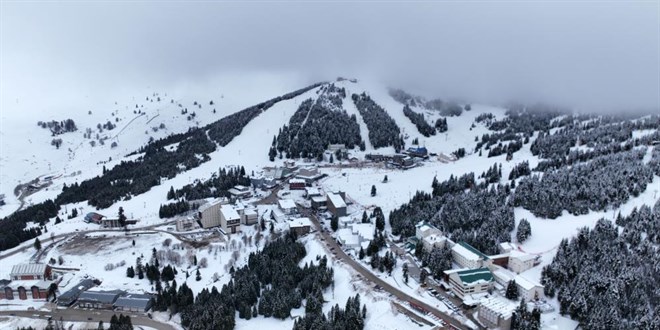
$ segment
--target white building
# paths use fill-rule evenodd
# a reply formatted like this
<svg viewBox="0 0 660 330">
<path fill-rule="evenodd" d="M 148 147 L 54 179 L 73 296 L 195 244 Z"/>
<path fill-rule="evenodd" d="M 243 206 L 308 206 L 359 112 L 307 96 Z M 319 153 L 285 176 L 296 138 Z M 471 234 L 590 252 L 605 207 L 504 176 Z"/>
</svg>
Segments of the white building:
<svg viewBox="0 0 660 330">
<path fill-rule="evenodd" d="M 238 213 L 233 206 L 229 205 L 222 205 L 220 208 L 220 216 L 221 228 L 227 233 L 235 233 L 240 231 L 240 217 Z"/>
<path fill-rule="evenodd" d="M 295 202 L 291 199 L 280 199 L 278 202 L 279 209 L 285 214 L 288 215 L 292 215 L 296 213 L 297 213 L 297 208 Z"/>
<path fill-rule="evenodd" d="M 503 242 L 501 243 L 500 243 L 498 247 L 499 247 L 500 253 L 508 253 L 519 248 L 518 247 L 515 243 L 509 242 Z"/>
<path fill-rule="evenodd" d="M 246 186 L 241 185 L 237 185 L 227 191 L 232 195 L 232 200 L 242 199 L 243 198 L 247 198 L 251 196 L 250 188 Z"/>
<path fill-rule="evenodd" d="M 336 231 L 336 235 L 338 243 L 347 249 L 359 250 L 361 246 L 360 243 L 360 239 L 358 235 L 354 234 L 350 228 L 341 228 Z"/>
<path fill-rule="evenodd" d="M 432 235 L 442 235 L 442 232 L 437 228 L 423 221 L 420 222 L 416 224 L 415 235 L 419 240 L 423 240 L 424 238 L 429 236 Z"/>
<path fill-rule="evenodd" d="M 515 281 L 519 292 L 519 296 L 527 301 L 531 301 L 544 298 L 544 294 L 543 292 L 544 288 L 541 284 L 535 281 L 529 279 L 520 275 L 515 276 Z"/>
<path fill-rule="evenodd" d="M 452 254 L 453 260 L 463 268 L 467 268 L 471 269 L 483 267 L 486 267 L 492 263 L 489 257 L 485 255 L 475 248 L 465 242 L 459 242 L 452 247 Z"/>
<path fill-rule="evenodd" d="M 258 213 L 256 209 L 248 208 L 249 209 L 245 209 L 241 215 L 241 223 L 245 224 L 246 225 L 252 225 L 257 223 L 258 221 Z"/>
<path fill-rule="evenodd" d="M 342 198 L 341 194 L 329 193 L 327 195 L 327 207 L 330 212 L 334 215 L 338 217 L 346 216 L 347 212 L 347 205 L 343 198 Z"/>
<path fill-rule="evenodd" d="M 303 218 L 299 218 L 293 219 L 287 222 L 287 224 L 289 228 L 289 230 L 296 232 L 296 234 L 300 236 L 309 233 L 311 229 L 312 224 L 309 218 L 301 217 Z"/>
<path fill-rule="evenodd" d="M 493 265 L 492 268 L 493 274 L 495 281 L 505 289 L 510 281 L 514 280 L 518 289 L 519 297 L 524 298 L 528 301 L 531 301 L 537 299 L 541 299 L 545 296 L 543 292 L 544 288 L 541 284 L 526 277 L 521 275 L 517 275 L 509 270 L 499 266 Z"/>
<path fill-rule="evenodd" d="M 425 251 L 432 251 L 434 247 L 435 248 L 444 248 L 445 244 L 447 243 L 447 239 L 445 236 L 438 234 L 433 234 L 422 238 L 422 240 L 423 246 Z"/>
<path fill-rule="evenodd" d="M 305 190 L 305 197 L 310 199 L 314 197 L 320 197 L 322 194 L 319 188 L 317 187 L 306 187 Z"/>
<path fill-rule="evenodd" d="M 493 275 L 488 268 L 479 268 L 475 269 L 463 269 L 453 272 L 444 272 L 449 275 L 449 282 L 452 291 L 458 298 L 463 299 L 469 295 L 485 292 L 492 286 L 493 280 Z"/>
<path fill-rule="evenodd" d="M 478 308 L 478 317 L 480 322 L 488 328 L 498 328 L 503 330 L 507 330 L 511 328 L 512 315 L 516 307 L 516 304 L 500 296 L 495 296 L 483 299 L 482 299 Z"/>
<path fill-rule="evenodd" d="M 368 246 L 369 242 L 374 239 L 374 229 L 373 225 L 368 223 L 364 224 L 360 223 L 353 223 L 344 228 L 338 229 L 336 233 L 338 242 L 347 249 L 353 249 L 357 251 L 360 247 L 364 247 Z"/>
<path fill-rule="evenodd" d="M 534 267 L 534 265 L 537 259 L 537 256 L 518 251 L 519 250 L 511 250 L 509 257 L 508 268 L 512 271 L 518 274 Z"/>
<path fill-rule="evenodd" d="M 176 221 L 176 230 L 180 232 L 183 231 L 189 231 L 194 229 L 197 227 L 197 223 L 194 217 L 190 216 L 188 217 L 183 218 L 178 218 Z"/>
<path fill-rule="evenodd" d="M 216 227 L 221 225 L 220 214 L 220 207 L 225 204 L 227 204 L 227 201 L 222 199 L 216 199 L 206 204 L 201 206 L 198 211 L 198 216 L 203 228 L 207 228 Z"/>
</svg>

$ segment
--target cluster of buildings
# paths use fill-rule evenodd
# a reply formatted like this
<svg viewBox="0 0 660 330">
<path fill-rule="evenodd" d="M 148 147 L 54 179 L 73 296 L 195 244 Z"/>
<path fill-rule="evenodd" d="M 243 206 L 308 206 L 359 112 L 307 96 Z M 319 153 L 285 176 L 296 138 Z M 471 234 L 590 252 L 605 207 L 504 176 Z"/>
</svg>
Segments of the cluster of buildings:
<svg viewBox="0 0 660 330">
<path fill-rule="evenodd" d="M 416 237 L 407 245 L 410 247 L 421 241 L 427 251 L 435 247 L 442 248 L 448 243 L 450 247 L 453 261 L 460 268 L 444 270 L 444 279 L 453 293 L 467 305 L 478 305 L 483 309 L 492 308 L 485 312 L 484 316 L 497 314 L 501 320 L 489 321 L 491 325 L 506 321 L 505 319 L 510 316 L 507 308 L 502 308 L 503 303 L 498 303 L 492 299 L 485 304 L 481 304 L 481 300 L 490 290 L 497 290 L 503 293 L 510 281 L 515 281 L 520 296 L 528 301 L 537 300 L 543 298 L 543 286 L 536 282 L 519 274 L 541 263 L 539 257 L 522 251 L 516 244 L 507 242 L 499 245 L 500 254 L 494 255 L 487 255 L 465 242 L 456 243 L 445 237 L 440 230 L 425 222 L 416 225 Z"/>
<path fill-rule="evenodd" d="M 153 301 L 152 296 L 148 294 L 144 294 L 128 293 L 122 290 L 102 291 L 90 291 L 95 285 L 94 281 L 90 279 L 84 279 L 57 297 L 57 305 L 61 307 L 70 307 L 76 305 L 81 308 L 102 309 L 129 312 L 146 312 L 152 307 Z"/>
<path fill-rule="evenodd" d="M 151 296 L 146 294 L 134 294 L 118 290 L 112 291 L 87 291 L 97 284 L 91 279 L 84 279 L 60 294 L 60 281 L 53 278 L 53 270 L 50 265 L 39 263 L 13 265 L 9 279 L 0 280 L 0 299 L 13 300 L 39 300 L 56 299 L 57 306 L 68 307 L 75 305 L 84 308 L 104 309 L 131 312 L 144 312 L 150 309 L 153 302 Z"/>
<path fill-rule="evenodd" d="M 202 228 L 210 228 L 219 227 L 226 233 L 235 233 L 240 232 L 240 225 L 255 225 L 258 221 L 258 212 L 256 208 L 246 207 L 241 201 L 234 204 L 230 204 L 228 199 L 224 198 L 218 198 L 201 206 L 195 216 L 177 219 L 177 230 L 185 230 L 194 227 L 198 220 Z"/>
</svg>

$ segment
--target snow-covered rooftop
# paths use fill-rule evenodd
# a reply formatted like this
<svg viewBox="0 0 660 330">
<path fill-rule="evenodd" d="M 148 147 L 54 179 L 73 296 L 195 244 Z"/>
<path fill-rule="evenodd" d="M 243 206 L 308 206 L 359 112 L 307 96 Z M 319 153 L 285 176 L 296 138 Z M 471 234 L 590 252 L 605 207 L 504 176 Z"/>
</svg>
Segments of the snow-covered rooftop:
<svg viewBox="0 0 660 330">
<path fill-rule="evenodd" d="M 291 209 L 296 208 L 296 206 L 295 202 L 291 199 L 280 199 L 278 202 L 280 208 L 285 210 L 287 209 Z"/>
<path fill-rule="evenodd" d="M 231 220 L 240 219 L 240 217 L 238 213 L 234 207 L 230 205 L 221 205 L 220 211 L 223 215 L 226 220 Z"/>
<path fill-rule="evenodd" d="M 357 224 L 352 224 L 351 227 L 353 233 L 358 235 L 364 239 L 367 240 L 373 240 L 374 232 L 374 227 L 372 224 L 368 223 L 355 223 Z"/>
<path fill-rule="evenodd" d="M 18 264 L 13 266 L 11 273 L 13 275 L 39 275 L 43 276 L 45 272 L 47 266 L 46 264 L 33 263 L 29 264 Z"/>
<path fill-rule="evenodd" d="M 515 276 L 515 278 L 516 284 L 523 288 L 525 290 L 531 290 L 535 287 L 543 287 L 542 285 L 534 281 L 520 275 Z"/>
<path fill-rule="evenodd" d="M 507 318 L 511 317 L 512 313 L 516 309 L 517 304 L 513 303 L 507 299 L 500 296 L 490 296 L 492 297 L 485 298 L 480 301 L 482 307 L 490 310 L 498 314 L 503 318 L 507 319 Z"/>
<path fill-rule="evenodd" d="M 340 195 L 332 193 L 328 193 L 327 195 L 332 204 L 337 208 L 346 207 L 346 204 L 342 197 Z"/>
<path fill-rule="evenodd" d="M 471 250 L 467 248 L 462 244 L 463 242 L 454 245 L 452 249 L 453 251 L 462 256 L 466 259 L 469 260 L 479 260 L 482 258 L 477 254 L 475 253 Z"/>
<path fill-rule="evenodd" d="M 510 258 L 514 258 L 518 259 L 522 261 L 526 261 L 536 259 L 536 256 L 531 254 L 525 253 L 517 250 L 514 250 L 510 251 Z"/>
<path fill-rule="evenodd" d="M 290 228 L 309 227 L 312 225 L 310 219 L 305 217 L 303 217 L 299 218 L 293 219 L 288 222 Z"/>
</svg>

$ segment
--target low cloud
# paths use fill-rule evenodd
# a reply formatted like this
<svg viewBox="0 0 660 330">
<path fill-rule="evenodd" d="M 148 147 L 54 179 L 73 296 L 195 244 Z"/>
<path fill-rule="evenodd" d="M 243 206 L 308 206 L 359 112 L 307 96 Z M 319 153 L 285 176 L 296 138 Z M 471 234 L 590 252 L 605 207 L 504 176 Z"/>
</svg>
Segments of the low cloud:
<svg viewBox="0 0 660 330">
<path fill-rule="evenodd" d="M 660 20 L 657 2 L 543 2 L 507 2 L 486 3 L 370 2 L 348 3 L 309 2 L 239 3 L 101 2 L 85 3 L 3 2 L 0 15 L 1 90 L 4 100 L 25 97 L 38 91 L 54 96 L 73 91 L 125 90 L 137 86 L 175 86 L 187 81 L 212 81 L 220 75 L 263 72 L 297 77 L 301 84 L 343 75 L 378 80 L 431 97 L 458 98 L 474 102 L 499 103 L 514 99 L 555 103 L 591 110 L 660 109 Z"/>
</svg>

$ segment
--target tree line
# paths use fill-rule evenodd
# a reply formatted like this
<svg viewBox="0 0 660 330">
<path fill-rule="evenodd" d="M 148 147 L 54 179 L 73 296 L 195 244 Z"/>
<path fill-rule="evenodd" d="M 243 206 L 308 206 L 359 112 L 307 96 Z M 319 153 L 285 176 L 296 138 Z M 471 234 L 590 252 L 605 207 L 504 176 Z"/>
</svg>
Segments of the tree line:
<svg viewBox="0 0 660 330">
<path fill-rule="evenodd" d="M 369 130 L 369 139 L 374 148 L 393 146 L 397 152 L 403 150 L 405 145 L 402 137 L 400 134 L 400 130 L 396 123 L 382 107 L 377 104 L 364 92 L 361 94 L 353 94 L 352 99 Z"/>
</svg>

